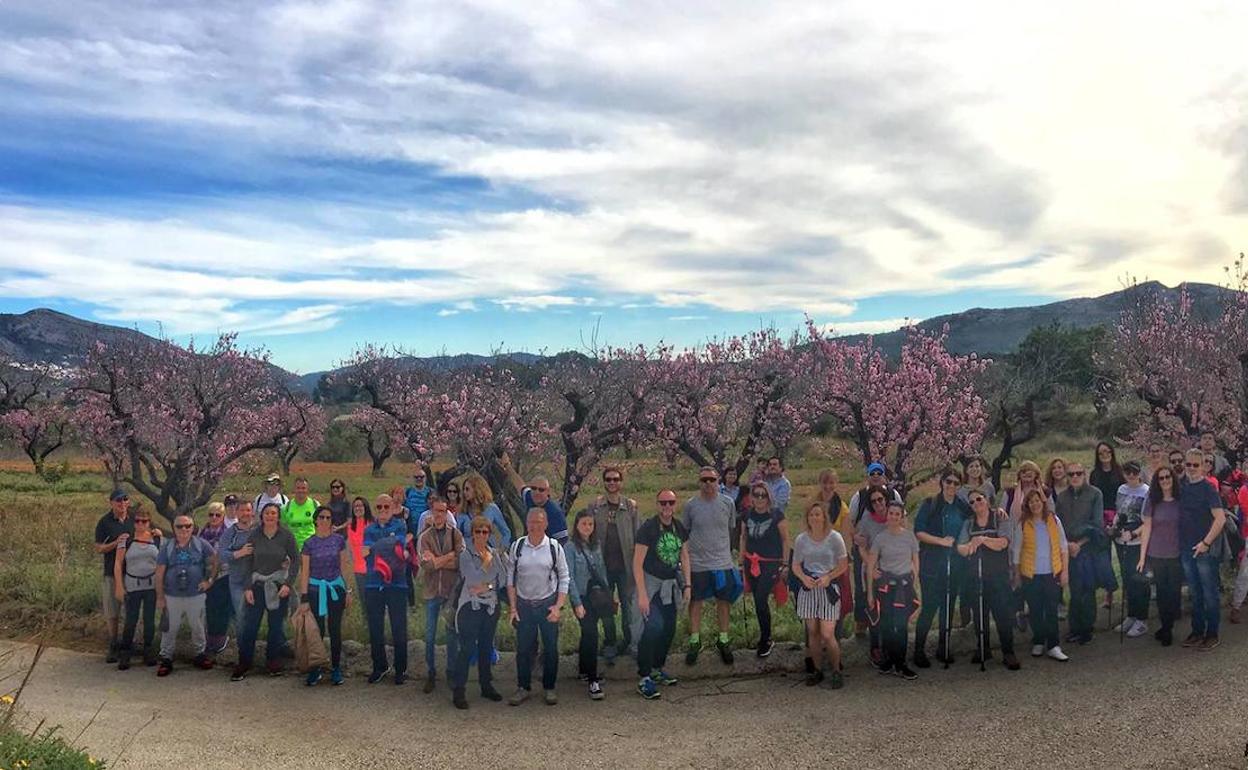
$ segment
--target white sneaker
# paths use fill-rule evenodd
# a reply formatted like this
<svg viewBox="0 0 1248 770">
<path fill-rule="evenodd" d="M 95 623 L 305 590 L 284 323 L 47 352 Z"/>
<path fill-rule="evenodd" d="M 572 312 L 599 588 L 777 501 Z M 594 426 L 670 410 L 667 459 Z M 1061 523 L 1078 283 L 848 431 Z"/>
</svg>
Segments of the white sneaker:
<svg viewBox="0 0 1248 770">
<path fill-rule="evenodd" d="M 1059 662 L 1065 662 L 1069 660 L 1069 657 L 1061 650 L 1060 646 L 1055 646 L 1047 651 L 1047 656 Z"/>
<path fill-rule="evenodd" d="M 1137 621 L 1134 617 L 1127 616 L 1123 621 L 1112 629 L 1115 632 L 1121 633 L 1125 631 L 1129 632 L 1134 626 Z"/>
<path fill-rule="evenodd" d="M 1043 644 L 1037 644 L 1032 646 L 1031 651 L 1032 657 L 1040 657 L 1044 655 L 1045 649 Z"/>
<path fill-rule="evenodd" d="M 1126 633 L 1127 637 L 1135 638 L 1143 635 L 1147 633 L 1149 629 L 1147 623 L 1142 620 L 1136 620 L 1135 622 Z"/>
</svg>

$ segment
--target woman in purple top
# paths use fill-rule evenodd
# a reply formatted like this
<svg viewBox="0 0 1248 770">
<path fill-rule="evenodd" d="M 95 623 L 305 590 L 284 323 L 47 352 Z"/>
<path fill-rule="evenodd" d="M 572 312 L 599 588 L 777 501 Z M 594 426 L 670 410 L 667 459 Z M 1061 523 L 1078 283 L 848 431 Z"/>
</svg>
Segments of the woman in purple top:
<svg viewBox="0 0 1248 770">
<path fill-rule="evenodd" d="M 300 586 L 302 600 L 299 613 L 313 612 L 321 635 L 325 635 L 327 619 L 330 639 L 331 680 L 334 685 L 342 685 L 343 677 L 340 666 L 342 645 L 342 619 L 345 609 L 351 602 L 352 591 L 345 582 L 345 576 L 350 575 L 352 570 L 346 539 L 340 534 L 333 531 L 333 512 L 328 506 L 319 506 L 315 513 L 315 533 L 305 541 L 301 551 Z M 312 686 L 318 684 L 323 677 L 320 667 L 308 671 L 305 685 Z"/>
<path fill-rule="evenodd" d="M 1164 646 L 1172 645 L 1173 638 L 1173 626 L 1180 614 L 1181 600 L 1180 590 L 1184 579 L 1180 557 L 1178 484 L 1173 469 L 1163 465 L 1155 472 L 1142 513 L 1143 523 L 1139 529 L 1140 541 L 1140 555 L 1137 567 L 1138 579 L 1147 580 L 1146 564 L 1152 575 L 1152 582 L 1156 587 L 1156 598 L 1161 626 L 1153 636 Z"/>
</svg>

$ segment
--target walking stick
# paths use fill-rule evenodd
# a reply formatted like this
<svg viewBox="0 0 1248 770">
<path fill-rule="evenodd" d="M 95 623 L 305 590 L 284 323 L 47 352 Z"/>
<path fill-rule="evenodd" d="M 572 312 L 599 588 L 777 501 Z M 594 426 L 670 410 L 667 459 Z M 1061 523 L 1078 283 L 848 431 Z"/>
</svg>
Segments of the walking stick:
<svg viewBox="0 0 1248 770">
<path fill-rule="evenodd" d="M 947 551 L 946 568 L 946 581 L 945 586 L 946 592 L 944 614 L 942 621 L 942 634 L 944 645 L 943 656 L 943 669 L 949 669 L 949 638 L 951 630 L 951 599 L 952 595 L 951 574 L 952 547 Z"/>
<path fill-rule="evenodd" d="M 985 672 L 986 642 L 988 624 L 986 615 L 983 577 L 982 570 L 982 554 L 978 554 L 977 564 L 979 599 L 979 626 L 977 630 L 979 652 L 980 672 Z"/>
</svg>

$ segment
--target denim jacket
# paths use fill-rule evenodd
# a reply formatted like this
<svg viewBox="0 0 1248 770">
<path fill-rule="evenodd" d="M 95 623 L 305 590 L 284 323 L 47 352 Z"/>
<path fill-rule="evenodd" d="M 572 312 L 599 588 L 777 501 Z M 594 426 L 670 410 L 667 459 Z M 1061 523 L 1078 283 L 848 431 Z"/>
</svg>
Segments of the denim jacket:
<svg viewBox="0 0 1248 770">
<path fill-rule="evenodd" d="M 573 607 L 581 606 L 583 597 L 588 592 L 591 570 L 600 582 L 606 580 L 606 569 L 600 545 L 584 549 L 576 543 L 574 539 L 570 539 L 565 549 L 570 575 L 568 596 Z"/>
</svg>

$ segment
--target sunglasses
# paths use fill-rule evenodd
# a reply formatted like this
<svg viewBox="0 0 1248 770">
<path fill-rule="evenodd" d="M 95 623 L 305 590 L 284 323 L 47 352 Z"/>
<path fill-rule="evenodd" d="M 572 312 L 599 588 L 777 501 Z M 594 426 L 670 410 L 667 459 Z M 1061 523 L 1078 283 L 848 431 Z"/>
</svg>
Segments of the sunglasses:
<svg viewBox="0 0 1248 770">
<path fill-rule="evenodd" d="M 872 497 L 869 502 L 873 504 L 878 503 L 882 503 L 886 502 L 886 499 L 882 497 Z"/>
<path fill-rule="evenodd" d="M 330 489 L 333 490 L 339 490 L 344 489 L 343 485 L 336 484 L 332 485 L 331 485 Z"/>
<path fill-rule="evenodd" d="M 174 526 L 177 529 L 192 529 L 194 525 L 190 524 L 178 524 Z"/>
<path fill-rule="evenodd" d="M 1076 477 L 1081 477 L 1085 475 L 1085 471 L 1068 471 L 1068 475 Z"/>
<path fill-rule="evenodd" d="M 759 499 L 765 499 L 769 498 L 769 494 L 765 492 L 752 492 L 751 497 Z"/>
<path fill-rule="evenodd" d="M 415 480 L 423 480 L 426 478 L 423 474 L 421 475 L 414 475 L 412 478 Z"/>
<path fill-rule="evenodd" d="M 1157 474 L 1154 479 L 1158 481 L 1165 480 L 1169 480 L 1173 479 L 1173 476 L 1169 474 Z"/>
<path fill-rule="evenodd" d="M 224 514 L 220 512 L 212 512 L 208 514 L 210 518 L 220 518 L 224 516 Z"/>
<path fill-rule="evenodd" d="M 717 478 L 713 477 L 704 477 L 699 479 L 699 483 L 713 483 L 717 482 Z"/>
<path fill-rule="evenodd" d="M 611 477 L 604 479 L 604 483 L 619 483 L 623 480 L 618 477 Z"/>
<path fill-rule="evenodd" d="M 1185 468 L 1201 468 L 1203 464 L 1201 463 L 1184 463 Z"/>
<path fill-rule="evenodd" d="M 487 535 L 491 534 L 491 529 L 487 528 L 476 528 L 471 531 L 475 534 L 483 534 Z"/>
<path fill-rule="evenodd" d="M 956 479 L 948 478 L 950 479 L 944 479 L 942 483 L 947 485 L 960 486 L 961 482 Z"/>
<path fill-rule="evenodd" d="M 665 507 L 677 505 L 675 500 L 659 500 L 658 505 Z"/>
<path fill-rule="evenodd" d="M 141 523 L 150 523 L 151 519 L 149 518 L 137 518 L 134 520 L 136 524 Z"/>
<path fill-rule="evenodd" d="M 378 510 L 389 510 L 392 506 L 388 504 L 379 504 L 375 506 Z"/>
<path fill-rule="evenodd" d="M 872 471 L 867 475 L 872 476 L 882 476 L 884 472 L 876 470 L 878 471 Z"/>
</svg>

